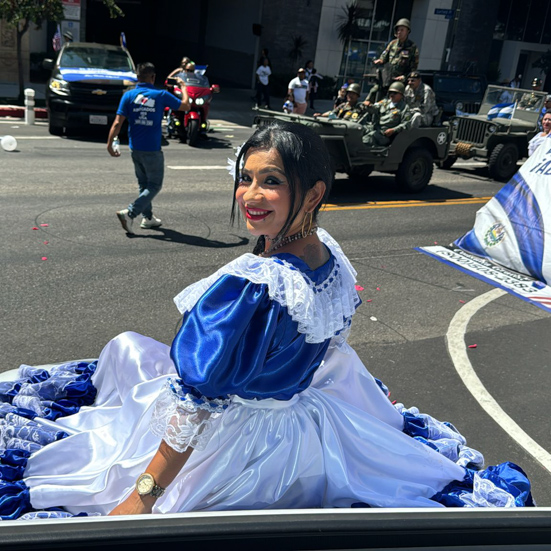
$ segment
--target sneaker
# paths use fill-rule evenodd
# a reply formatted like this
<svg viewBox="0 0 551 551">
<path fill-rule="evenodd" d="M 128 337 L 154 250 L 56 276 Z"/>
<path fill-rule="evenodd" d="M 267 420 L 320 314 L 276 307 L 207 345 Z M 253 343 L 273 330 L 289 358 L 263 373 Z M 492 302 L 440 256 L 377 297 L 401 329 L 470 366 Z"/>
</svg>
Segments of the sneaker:
<svg viewBox="0 0 551 551">
<path fill-rule="evenodd" d="M 125 210 L 117 211 L 116 213 L 123 228 L 126 232 L 130 234 L 135 234 L 132 228 L 134 220 L 130 217 L 128 209 L 123 209 Z"/>
<path fill-rule="evenodd" d="M 148 229 L 158 227 L 162 225 L 162 223 L 161 219 L 157 218 L 153 215 L 152 215 L 151 219 L 149 219 L 145 217 L 142 218 L 142 221 L 140 225 L 141 228 Z"/>
</svg>

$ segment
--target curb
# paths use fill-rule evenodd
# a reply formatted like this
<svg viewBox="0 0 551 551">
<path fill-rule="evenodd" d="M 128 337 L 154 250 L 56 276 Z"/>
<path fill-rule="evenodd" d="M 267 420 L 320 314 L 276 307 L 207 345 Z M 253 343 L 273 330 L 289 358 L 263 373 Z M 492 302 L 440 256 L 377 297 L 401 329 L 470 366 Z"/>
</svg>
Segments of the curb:
<svg viewBox="0 0 551 551">
<path fill-rule="evenodd" d="M 25 118 L 25 107 L 18 106 L 4 105 L 0 105 L 0 117 L 4 117 Z M 34 110 L 36 119 L 48 119 L 47 109 L 43 108 L 35 108 Z"/>
</svg>

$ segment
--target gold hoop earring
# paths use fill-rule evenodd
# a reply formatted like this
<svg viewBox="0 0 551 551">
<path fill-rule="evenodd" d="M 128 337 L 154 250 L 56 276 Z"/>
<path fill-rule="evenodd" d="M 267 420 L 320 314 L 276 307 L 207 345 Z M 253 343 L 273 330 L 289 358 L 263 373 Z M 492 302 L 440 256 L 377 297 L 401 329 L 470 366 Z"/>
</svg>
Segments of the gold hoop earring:
<svg viewBox="0 0 551 551">
<path fill-rule="evenodd" d="M 310 233 L 312 228 L 313 222 L 313 213 L 311 212 L 306 212 L 303 220 L 301 232 L 303 238 L 307 237 Z M 308 230 L 305 229 L 307 217 L 309 216 Z"/>
</svg>

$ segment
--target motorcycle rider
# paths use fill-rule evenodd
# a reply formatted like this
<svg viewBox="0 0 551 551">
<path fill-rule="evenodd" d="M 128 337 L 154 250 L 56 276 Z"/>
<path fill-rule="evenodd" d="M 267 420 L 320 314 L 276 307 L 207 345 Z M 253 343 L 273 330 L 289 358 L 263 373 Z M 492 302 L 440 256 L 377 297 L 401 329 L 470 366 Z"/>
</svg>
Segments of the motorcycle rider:
<svg viewBox="0 0 551 551">
<path fill-rule="evenodd" d="M 173 70 L 167 77 L 167 79 L 169 78 L 173 78 L 180 73 L 185 71 L 186 67 L 190 62 L 193 63 L 189 57 L 185 56 L 184 56 L 181 61 L 180 66 Z"/>
</svg>

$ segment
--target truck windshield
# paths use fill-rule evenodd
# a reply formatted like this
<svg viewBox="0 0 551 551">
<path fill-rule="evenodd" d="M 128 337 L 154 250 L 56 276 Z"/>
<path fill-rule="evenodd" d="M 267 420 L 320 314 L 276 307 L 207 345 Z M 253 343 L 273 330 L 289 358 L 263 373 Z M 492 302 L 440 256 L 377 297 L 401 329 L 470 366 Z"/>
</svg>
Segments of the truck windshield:
<svg viewBox="0 0 551 551">
<path fill-rule="evenodd" d="M 133 71 L 131 60 L 124 50 L 107 50 L 99 48 L 81 47 L 66 48 L 61 57 L 59 65 L 63 68 L 91 68 L 95 69 L 99 68 L 117 71 Z"/>
</svg>

